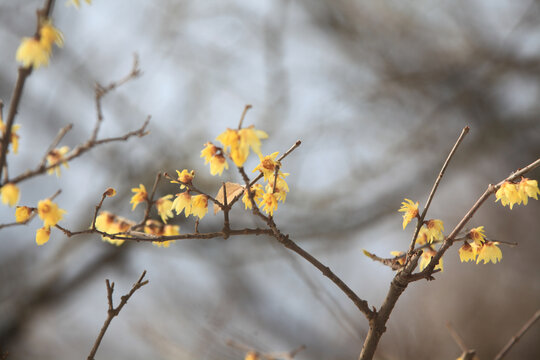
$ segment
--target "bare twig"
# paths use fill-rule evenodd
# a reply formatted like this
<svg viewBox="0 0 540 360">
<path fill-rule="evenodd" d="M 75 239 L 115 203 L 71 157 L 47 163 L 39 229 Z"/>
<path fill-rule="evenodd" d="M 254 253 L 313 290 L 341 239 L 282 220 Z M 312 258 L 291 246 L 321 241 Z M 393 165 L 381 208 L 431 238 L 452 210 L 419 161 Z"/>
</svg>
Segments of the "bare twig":
<svg viewBox="0 0 540 360">
<path fill-rule="evenodd" d="M 248 104 L 247 104 L 244 109 L 239 122 L 238 129 L 240 130 L 242 127 L 243 122 L 245 117 L 248 110 L 252 108 L 252 105 Z"/>
<path fill-rule="evenodd" d="M 144 226 L 149 217 L 151 208 L 154 203 L 155 203 L 154 198 L 155 193 L 157 189 L 157 186 L 161 178 L 162 175 L 159 171 L 157 174 L 149 197 L 146 198 L 146 206 L 144 215 L 142 220 L 131 228 L 133 230 L 139 229 Z"/>
<path fill-rule="evenodd" d="M 87 360 L 94 360 L 94 357 L 107 330 L 113 318 L 117 316 L 130 298 L 136 291 L 149 282 L 148 280 L 143 281 L 146 274 L 146 269 L 141 275 L 130 291 L 130 292 L 123 296 L 121 298 L 120 304 L 115 308 L 113 304 L 113 299 L 112 297 L 114 289 L 114 283 L 110 283 L 108 279 L 106 280 L 107 294 L 108 306 L 107 317 L 101 329 L 87 358 Z"/>
<path fill-rule="evenodd" d="M 467 346 L 465 344 L 463 340 L 455 330 L 450 322 L 447 322 L 446 325 L 447 328 L 450 333 L 450 334 L 456 343 L 460 348 L 463 351 L 461 352 L 465 352 L 469 350 Z"/>
<path fill-rule="evenodd" d="M 51 144 L 44 155 L 38 167 L 45 167 L 46 165 L 48 155 L 53 151 L 67 133 L 68 132 L 73 128 L 73 124 L 68 124 L 68 125 L 61 129 L 58 133 L 56 137 Z"/>
<path fill-rule="evenodd" d="M 509 341 L 499 353 L 495 356 L 494 360 L 502 360 L 505 356 L 511 349 L 520 339 L 534 323 L 540 319 L 540 310 L 537 310 L 533 315 L 522 327 Z"/>
<path fill-rule="evenodd" d="M 417 226 L 413 235 L 409 249 L 407 259 L 411 256 L 415 246 L 417 237 L 433 198 L 440 182 L 449 164 L 457 149 L 469 131 L 470 130 L 469 126 L 465 126 L 446 159 L 433 186 L 423 211 L 422 212 L 418 219 Z"/>
</svg>

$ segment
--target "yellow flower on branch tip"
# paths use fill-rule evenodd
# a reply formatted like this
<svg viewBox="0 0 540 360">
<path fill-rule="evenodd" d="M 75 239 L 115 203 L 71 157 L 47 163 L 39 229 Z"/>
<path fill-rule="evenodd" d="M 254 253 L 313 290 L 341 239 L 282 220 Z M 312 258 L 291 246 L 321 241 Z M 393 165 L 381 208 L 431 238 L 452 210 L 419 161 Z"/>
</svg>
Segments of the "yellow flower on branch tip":
<svg viewBox="0 0 540 360">
<path fill-rule="evenodd" d="M 105 192 L 104 193 L 105 196 L 110 197 L 114 197 L 116 194 L 116 190 L 113 188 L 107 188 Z"/>
<path fill-rule="evenodd" d="M 26 221 L 30 218 L 32 214 L 35 209 L 25 206 L 18 206 L 17 205 L 15 214 L 16 222 L 18 223 L 22 223 Z"/>
<path fill-rule="evenodd" d="M 225 152 L 229 148 L 230 156 L 237 167 L 242 167 L 249 155 L 250 147 L 256 154 L 260 154 L 260 148 L 261 144 L 260 140 L 268 137 L 268 135 L 263 131 L 255 129 L 252 125 L 250 127 L 237 130 L 228 129 L 217 137 L 216 140 L 220 141 L 224 147 Z"/>
<path fill-rule="evenodd" d="M 189 173 L 187 169 L 183 169 L 182 171 L 176 170 L 177 174 L 177 180 L 172 180 L 171 183 L 175 183 L 180 184 L 180 189 L 183 189 L 187 187 L 184 184 L 192 185 L 191 184 L 194 177 L 195 173 L 192 169 Z"/>
<path fill-rule="evenodd" d="M 433 257 L 438 253 L 434 250 L 430 248 L 426 248 L 423 252 L 420 259 L 419 265 L 420 271 L 421 271 L 428 266 L 431 261 L 432 257 Z M 438 270 L 439 268 L 442 272 L 443 270 L 443 259 L 441 258 L 438 263 L 435 267 L 434 270 Z"/>
<path fill-rule="evenodd" d="M 418 202 L 414 203 L 412 200 L 405 198 L 403 202 L 401 204 L 401 208 L 397 211 L 402 212 L 404 212 L 403 217 L 403 229 L 405 229 L 408 224 L 412 221 L 412 219 L 418 216 L 418 208 L 419 204 Z"/>
<path fill-rule="evenodd" d="M 276 198 L 275 194 L 274 194 L 270 192 L 265 192 L 262 198 L 261 204 L 263 205 L 262 210 L 264 211 L 271 216 L 273 216 L 273 211 L 277 210 L 278 204 L 277 198 Z"/>
<path fill-rule="evenodd" d="M 475 249 L 466 241 L 465 241 L 458 251 L 461 262 L 475 261 L 477 255 Z"/>
<path fill-rule="evenodd" d="M 57 204 L 53 202 L 49 199 L 38 201 L 38 205 L 37 209 L 39 217 L 43 220 L 45 227 L 55 226 L 63 217 L 66 212 L 65 210 L 59 208 Z"/>
<path fill-rule="evenodd" d="M 427 232 L 426 233 L 428 242 L 431 243 L 435 240 L 441 240 L 445 237 L 443 235 L 444 227 L 443 222 L 442 220 L 434 219 L 430 219 L 432 220 L 428 220 L 425 224 Z"/>
<path fill-rule="evenodd" d="M 279 161 L 275 160 L 279 152 L 275 152 L 271 154 L 263 157 L 259 155 L 260 163 L 254 168 L 252 172 L 259 170 L 263 175 L 266 182 L 268 179 L 275 176 L 274 174 L 276 167 L 281 166 Z"/>
<path fill-rule="evenodd" d="M 471 229 L 467 235 L 468 238 L 472 240 L 479 246 L 485 241 L 485 233 L 484 226 L 482 226 Z"/>
<path fill-rule="evenodd" d="M 133 204 L 132 208 L 132 212 L 134 210 L 138 204 L 147 200 L 148 196 L 145 186 L 141 183 L 138 188 L 132 188 L 131 190 L 134 194 L 129 202 Z"/>
<path fill-rule="evenodd" d="M 64 165 L 67 169 L 69 167 L 68 163 L 64 159 L 64 155 L 69 152 L 69 146 L 63 146 L 63 147 L 56 149 L 51 150 L 48 154 L 46 158 L 47 158 L 47 166 L 54 166 L 48 170 L 48 174 L 53 174 L 55 171 L 58 178 L 61 174 L 60 165 Z"/>
<path fill-rule="evenodd" d="M 191 202 L 191 195 L 187 191 L 182 193 L 176 194 L 176 198 L 174 200 L 172 204 L 172 208 L 175 209 L 177 215 L 178 215 L 183 211 L 184 211 L 186 218 L 191 214 L 191 207 L 192 209 Z"/>
<path fill-rule="evenodd" d="M 522 201 L 525 206 L 528 202 L 528 197 L 535 198 L 533 199 L 538 200 L 538 195 L 540 194 L 540 190 L 538 186 L 538 182 L 536 180 L 532 180 L 522 177 L 522 179 L 518 185 L 518 192 Z"/>
<path fill-rule="evenodd" d="M 157 200 L 155 204 L 159 215 L 164 223 L 167 223 L 167 219 L 173 217 L 173 201 L 170 199 L 174 196 L 169 194 L 162 197 Z"/>
<path fill-rule="evenodd" d="M 258 205 L 261 202 L 264 194 L 264 192 L 261 184 L 256 184 L 251 187 L 251 189 L 255 201 Z M 249 194 L 248 194 L 247 190 L 244 189 L 244 193 L 242 198 L 242 202 L 244 203 L 246 211 L 248 209 L 252 209 L 252 204 L 249 198 Z"/>
<path fill-rule="evenodd" d="M 522 198 L 518 190 L 516 185 L 510 182 L 505 181 L 497 191 L 496 194 L 496 202 L 500 200 L 503 206 L 509 205 L 511 210 L 515 204 L 519 204 L 522 202 Z"/>
<path fill-rule="evenodd" d="M 201 153 L 200 157 L 203 157 L 205 160 L 205 165 L 208 164 L 213 156 L 218 152 L 218 148 L 212 143 L 211 142 L 207 142 L 204 146 L 206 147 L 201 151 Z"/>
<path fill-rule="evenodd" d="M 253 125 L 239 130 L 240 141 L 242 146 L 249 146 L 256 154 L 260 155 L 261 153 L 260 149 L 261 145 L 261 139 L 265 139 L 268 138 L 268 134 L 264 131 L 255 129 Z"/>
<path fill-rule="evenodd" d="M 19 189 L 15 184 L 11 183 L 6 184 L 0 188 L 0 193 L 1 199 L 3 204 L 7 204 L 11 207 L 17 204 L 19 200 L 20 196 L 20 192 Z"/>
<path fill-rule="evenodd" d="M 205 195 L 201 194 L 199 195 L 193 196 L 191 202 L 191 213 L 195 216 L 199 217 L 199 219 L 201 219 L 205 216 L 208 211 L 208 197 Z"/>
<path fill-rule="evenodd" d="M 44 226 L 44 227 L 37 230 L 36 232 L 36 236 L 35 241 L 36 239 L 36 244 L 40 246 L 48 242 L 50 238 L 50 227 L 46 226 Z"/>
<path fill-rule="evenodd" d="M 491 262 L 495 264 L 502 259 L 502 251 L 496 246 L 500 243 L 489 241 L 485 241 L 483 245 L 477 250 L 478 256 L 476 263 L 478 263 L 483 260 L 485 264 Z"/>
</svg>

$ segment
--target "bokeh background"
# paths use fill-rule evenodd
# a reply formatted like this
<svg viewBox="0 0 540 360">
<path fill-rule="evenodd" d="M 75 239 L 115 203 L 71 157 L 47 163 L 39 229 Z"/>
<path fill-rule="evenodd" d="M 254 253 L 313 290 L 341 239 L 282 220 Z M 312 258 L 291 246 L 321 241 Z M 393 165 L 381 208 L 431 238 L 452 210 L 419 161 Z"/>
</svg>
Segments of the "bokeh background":
<svg viewBox="0 0 540 360">
<path fill-rule="evenodd" d="M 73 161 L 61 177 L 41 176 L 21 184 L 21 204 L 30 205 L 62 188 L 58 203 L 69 212 L 61 224 L 73 230 L 87 228 L 103 190 L 114 186 L 119 194 L 106 202 L 103 208 L 134 220 L 142 218 L 141 206 L 131 213 L 130 189 L 141 183 L 151 188 L 156 172 L 187 168 L 196 170 L 199 187 L 215 194 L 221 181 L 240 181 L 236 171 L 227 171 L 222 179 L 212 177 L 198 155 L 203 145 L 228 127 L 236 127 L 245 104 L 253 104 L 244 123 L 267 131 L 271 137 L 263 143 L 263 153 L 284 152 L 299 138 L 303 145 L 284 161 L 291 192 L 275 217 L 280 228 L 332 269 L 362 297 L 379 308 L 393 275 L 391 270 L 363 256 L 362 248 L 384 257 L 408 246 L 412 229 L 403 230 L 398 209 L 404 196 L 424 204 L 433 182 L 451 146 L 466 124 L 472 129 L 451 164 L 427 217 L 443 219 L 448 233 L 486 188 L 540 156 L 540 3 L 526 0 L 388 1 L 319 0 L 195 1 L 96 0 L 78 10 L 57 1 L 52 17 L 65 36 L 65 48 L 54 52 L 50 66 L 34 72 L 27 82 L 16 122 L 22 124 L 20 154 L 8 156 L 11 176 L 36 166 L 59 129 L 72 122 L 74 127 L 61 144 L 73 147 L 88 138 L 96 120 L 92 86 L 117 80 L 129 72 L 133 53 L 139 54 L 143 75 L 103 99 L 105 119 L 100 136 L 115 136 L 139 127 L 150 113 L 150 136 L 103 146 Z M 368 324 L 347 297 L 310 265 L 265 236 L 181 241 L 164 250 L 145 243 L 128 243 L 118 249 L 94 236 L 67 238 L 55 229 L 48 244 L 38 248 L 33 239 L 39 222 L 0 231 L 0 347 L 11 359 L 85 359 L 106 316 L 105 277 L 116 283 L 116 296 L 125 293 L 145 268 L 151 283 L 136 293 L 108 331 L 96 357 L 112 359 L 240 359 L 245 353 L 226 344 L 230 339 L 262 351 L 291 350 L 304 343 L 307 347 L 297 359 L 356 359 Z M 433 281 L 412 283 L 397 304 L 377 353 L 377 359 L 454 359 L 461 353 L 445 326 L 448 321 L 482 360 L 493 357 L 540 305 L 540 205 L 537 201 L 509 210 L 489 199 L 469 225 L 485 225 L 489 238 L 519 242 L 516 248 L 501 246 L 504 260 L 498 265 L 461 264 L 454 246 L 444 258 L 445 271 Z M 44 1 L 0 0 L 0 98 L 8 105 L 18 69 L 13 57 L 21 39 L 35 31 L 35 11 Z M 540 359 L 540 326 L 535 325 L 514 348 L 507 359 Z M 220 230 L 221 216 L 208 215 L 201 223 L 200 231 Z M 240 209 L 232 214 L 236 225 L 262 225 Z M 1 224 L 14 221 L 13 208 L 0 207 Z M 175 219 L 185 233 L 193 231 L 193 221 L 182 216 Z M 157 195 L 176 192 L 174 186 L 162 182 Z M 252 157 L 245 168 L 253 168 L 258 160 Z M 538 168 L 529 177 L 540 179 Z"/>
</svg>

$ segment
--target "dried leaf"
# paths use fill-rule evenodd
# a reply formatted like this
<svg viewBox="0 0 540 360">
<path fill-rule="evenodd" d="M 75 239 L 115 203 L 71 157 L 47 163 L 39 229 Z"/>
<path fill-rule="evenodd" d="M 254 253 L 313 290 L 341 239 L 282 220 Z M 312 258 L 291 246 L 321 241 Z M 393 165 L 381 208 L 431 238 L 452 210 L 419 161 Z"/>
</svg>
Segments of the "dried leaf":
<svg viewBox="0 0 540 360">
<path fill-rule="evenodd" d="M 230 182 L 226 182 L 225 185 L 227 196 L 227 203 L 230 203 L 236 196 L 244 191 L 244 186 L 243 186 L 239 184 Z M 222 186 L 215 197 L 220 203 L 224 203 L 223 186 Z M 217 214 L 221 209 L 217 204 L 214 204 L 214 214 Z"/>
</svg>

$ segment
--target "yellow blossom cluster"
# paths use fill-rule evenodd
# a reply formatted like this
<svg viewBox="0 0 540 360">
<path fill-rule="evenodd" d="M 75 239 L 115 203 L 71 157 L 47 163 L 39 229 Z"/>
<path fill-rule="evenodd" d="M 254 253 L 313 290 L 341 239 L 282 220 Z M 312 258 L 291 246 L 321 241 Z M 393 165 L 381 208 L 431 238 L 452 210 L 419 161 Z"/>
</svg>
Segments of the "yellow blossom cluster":
<svg viewBox="0 0 540 360">
<path fill-rule="evenodd" d="M 527 205 L 529 197 L 533 198 L 538 201 L 538 196 L 540 192 L 537 181 L 522 177 L 521 181 L 517 184 L 507 181 L 505 181 L 496 192 L 496 202 L 500 200 L 503 206 L 509 205 L 511 210 L 515 204 L 520 204 Z"/>
<path fill-rule="evenodd" d="M 215 146 L 212 142 L 207 142 L 204 149 L 201 152 L 200 158 L 202 156 L 205 160 L 205 165 L 210 163 L 210 171 L 211 175 L 219 175 L 221 176 L 224 170 L 229 168 L 228 164 L 223 152 L 223 149 Z"/>
<path fill-rule="evenodd" d="M 96 218 L 95 225 L 97 230 L 113 235 L 128 232 L 136 223 L 132 221 L 122 217 L 116 215 L 106 211 L 102 211 Z M 102 240 L 110 243 L 114 245 L 118 246 L 122 245 L 125 241 L 124 239 L 113 239 L 107 236 L 102 235 Z"/>
<path fill-rule="evenodd" d="M 154 220 L 147 220 L 144 227 L 144 232 L 158 237 L 163 236 L 172 236 L 180 234 L 180 226 L 176 225 L 166 225 Z M 162 247 L 169 247 L 171 243 L 174 243 L 174 239 L 169 241 L 153 241 L 152 243 L 157 246 Z"/>
<path fill-rule="evenodd" d="M 134 205 L 132 205 L 132 211 L 135 210 L 136 206 L 140 203 L 145 202 L 148 198 L 148 194 L 144 185 L 140 184 L 138 188 L 132 188 L 131 190 L 134 194 L 129 202 Z"/>
<path fill-rule="evenodd" d="M 63 217 L 66 212 L 65 210 L 59 208 L 57 204 L 53 202 L 49 199 L 45 199 L 38 202 L 37 211 L 39 217 L 43 220 L 44 226 L 36 231 L 36 242 L 38 245 L 42 245 L 49 241 L 50 235 L 50 228 L 58 223 Z M 20 214 L 20 219 L 28 220 L 23 214 Z M 16 214 L 17 217 L 17 211 Z"/>
<path fill-rule="evenodd" d="M 459 250 L 459 255 L 461 262 L 476 261 L 477 265 L 481 260 L 485 264 L 491 262 L 495 264 L 502 259 L 502 252 L 497 246 L 498 242 L 486 240 L 485 235 L 484 227 L 480 226 L 469 231 L 466 238 L 471 240 L 471 242 L 465 241 Z"/>
<path fill-rule="evenodd" d="M 18 203 L 20 196 L 20 191 L 18 187 L 14 184 L 12 183 L 5 183 L 0 189 L 0 196 L 3 204 L 6 204 L 12 207 Z"/>
<path fill-rule="evenodd" d="M 51 20 L 42 20 L 37 36 L 33 37 L 27 37 L 23 39 L 16 53 L 16 60 L 22 63 L 24 67 L 29 67 L 31 66 L 36 69 L 43 65 L 48 65 L 50 57 L 52 53 L 52 45 L 55 44 L 59 47 L 63 46 L 63 34 L 53 26 Z"/>
<path fill-rule="evenodd" d="M 171 204 L 166 203 L 159 214 L 162 216 L 172 217 L 173 208 L 178 216 L 183 211 L 186 217 L 190 215 L 197 216 L 200 220 L 208 213 L 208 196 L 203 194 L 195 195 L 191 196 L 191 192 L 188 188 L 192 183 L 195 174 L 193 170 L 191 171 L 185 169 L 181 171 L 176 170 L 178 176 L 177 179 L 170 182 L 180 184 L 180 189 L 186 189 L 186 191 L 179 193 L 177 193 L 175 198 Z M 170 201 L 171 194 L 165 197 Z"/>
<path fill-rule="evenodd" d="M 248 127 L 240 129 L 228 129 L 216 138 L 222 144 L 224 152 L 228 154 L 237 167 L 242 167 L 250 154 L 250 149 L 260 156 L 261 139 L 265 139 L 268 138 L 268 134 L 264 131 L 255 129 L 253 125 Z"/>
<path fill-rule="evenodd" d="M 418 208 L 419 204 L 418 202 L 415 203 L 411 200 L 406 198 L 403 202 L 402 201 L 401 208 L 397 211 L 405 213 L 403 215 L 403 229 L 405 229 L 407 225 L 411 222 L 413 218 L 415 218 L 419 216 Z"/>
</svg>

